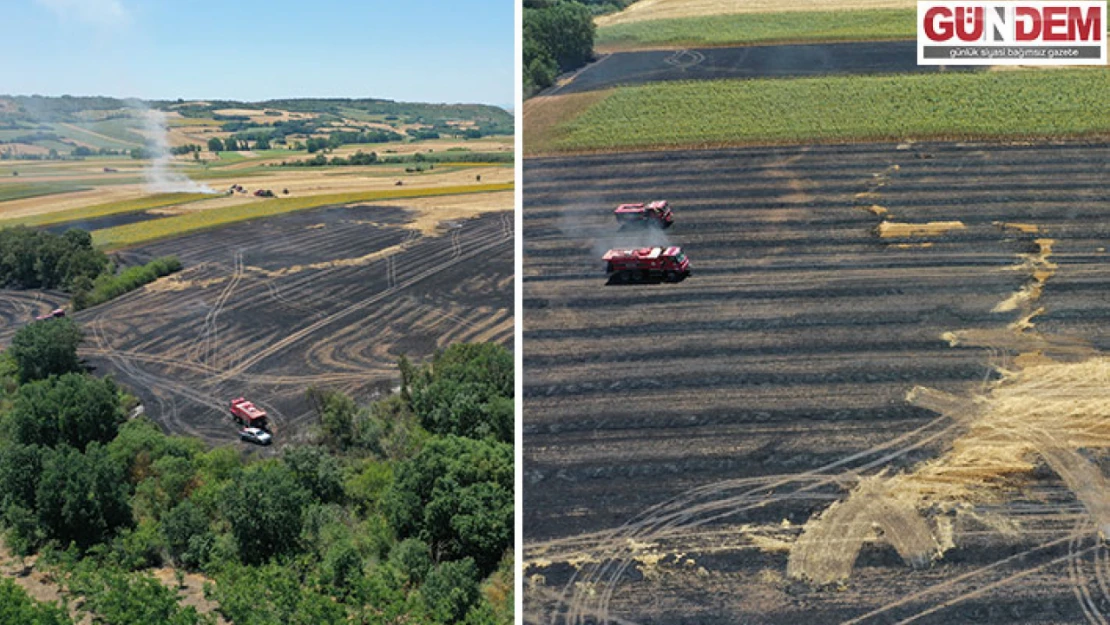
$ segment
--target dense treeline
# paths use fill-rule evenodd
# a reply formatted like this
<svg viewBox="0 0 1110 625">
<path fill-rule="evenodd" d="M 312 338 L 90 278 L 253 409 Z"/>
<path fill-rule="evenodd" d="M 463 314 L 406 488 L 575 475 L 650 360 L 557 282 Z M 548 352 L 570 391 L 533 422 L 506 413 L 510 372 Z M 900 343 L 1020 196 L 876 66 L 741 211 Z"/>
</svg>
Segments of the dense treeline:
<svg viewBox="0 0 1110 625">
<path fill-rule="evenodd" d="M 109 262 L 108 257 L 93 247 L 91 236 L 85 231 L 73 229 L 59 235 L 24 227 L 0 229 L 0 287 L 31 289 L 58 289 L 69 291 L 85 288 L 91 288 L 92 282 L 108 268 Z"/>
<path fill-rule="evenodd" d="M 28 325 L 15 335 L 12 348 L 0 355 L 0 525 L 6 545 L 18 555 L 41 554 L 36 566 L 49 568 L 69 593 L 85 598 L 81 609 L 113 624 L 209 625 L 214 618 L 178 604 L 176 592 L 154 579 L 148 570 L 161 566 L 202 573 L 214 582 L 208 592 L 226 619 L 238 625 L 388 623 L 485 625 L 512 621 L 513 527 L 512 356 L 497 345 L 454 345 L 423 366 L 401 360 L 402 392 L 364 407 L 336 390 L 311 389 L 308 394 L 320 421 L 313 444 L 286 446 L 277 457 L 249 459 L 237 447 L 206 448 L 199 440 L 167 436 L 145 418 L 125 419 L 134 400 L 114 383 L 82 372 L 75 351 L 81 332 L 69 319 Z M 16 587 L 0 583 L 0 625 L 71 623 L 63 611 L 30 602 Z"/>
<path fill-rule="evenodd" d="M 430 163 L 434 169 L 434 163 L 511 163 L 515 161 L 515 155 L 512 151 L 498 152 L 476 152 L 447 150 L 443 152 L 433 153 L 418 152 L 404 155 L 380 156 L 376 152 L 364 153 L 359 151 L 348 157 L 329 157 L 319 152 L 313 158 L 291 161 L 282 161 L 280 165 L 286 167 L 358 166 L 371 165 L 376 163 L 393 164 Z"/>
<path fill-rule="evenodd" d="M 582 66 L 593 59 L 593 45 L 595 30 L 592 11 L 585 4 L 571 0 L 525 0 L 523 24 L 523 77 L 525 94 L 529 96 L 552 85 L 559 74 Z"/>
<path fill-rule="evenodd" d="M 182 269 L 180 261 L 174 257 L 158 258 L 142 266 L 129 267 L 118 272 L 115 266 L 104 253 L 94 248 L 91 235 L 84 230 L 72 229 L 60 235 L 41 230 L 22 227 L 0 229 L 0 287 L 26 289 L 58 289 L 71 294 L 74 308 L 79 310 L 105 302 Z"/>
</svg>

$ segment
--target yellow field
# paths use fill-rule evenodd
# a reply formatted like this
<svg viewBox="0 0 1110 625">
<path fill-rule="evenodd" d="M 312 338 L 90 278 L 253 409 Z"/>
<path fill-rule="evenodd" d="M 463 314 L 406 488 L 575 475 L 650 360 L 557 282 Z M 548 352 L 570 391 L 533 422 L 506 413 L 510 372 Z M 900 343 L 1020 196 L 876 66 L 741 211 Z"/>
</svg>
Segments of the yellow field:
<svg viewBox="0 0 1110 625">
<path fill-rule="evenodd" d="M 640 0 L 619 13 L 600 16 L 594 22 L 600 27 L 638 22 L 691 17 L 751 13 L 771 13 L 811 11 L 832 11 L 860 9 L 916 8 L 915 0 L 785 0 L 781 1 L 767 0 L 729 1 L 713 0 Z"/>
<path fill-rule="evenodd" d="M 418 173 L 404 173 L 405 166 L 387 166 L 303 168 L 274 168 L 262 171 L 245 172 L 243 176 L 206 181 L 212 188 L 223 192 L 233 184 L 241 184 L 252 192 L 257 189 L 270 189 L 279 195 L 287 188 L 293 197 L 393 189 L 398 181 L 423 188 L 466 185 L 477 181 L 478 175 L 485 183 L 504 183 L 513 181 L 514 173 L 513 167 L 492 165 L 477 165 L 454 171 L 440 163 L 436 169 Z M 128 175 L 133 178 L 140 173 L 133 161 L 127 161 L 130 171 L 117 174 L 101 174 L 97 177 L 104 180 L 104 185 L 89 190 L 0 202 L 0 223 L 18 220 L 22 223 L 58 223 L 70 219 L 45 216 L 60 213 L 82 215 L 81 210 L 103 211 L 103 205 L 146 201 L 151 196 L 144 183 L 117 184 L 113 179 Z M 10 179 L 24 183 L 89 179 L 100 166 L 86 163 L 58 163 L 56 167 L 44 167 L 22 172 L 20 177 Z M 255 203 L 263 201 L 250 195 L 218 196 L 199 204 L 186 205 L 185 210 L 216 208 Z M 153 205 L 149 208 L 175 206 L 169 203 Z M 245 169 L 257 166 L 257 162 L 242 164 Z M 73 171 L 76 165 L 89 171 Z M 219 170 L 234 170 L 234 165 Z"/>
<path fill-rule="evenodd" d="M 405 226 L 417 230 L 426 236 L 433 235 L 441 222 L 445 220 L 464 220 L 487 212 L 510 211 L 514 209 L 514 194 L 511 190 L 491 193 L 474 193 L 462 195 L 424 197 L 413 199 L 406 199 L 403 204 L 404 208 L 416 213 L 416 218 Z M 377 206 L 394 206 L 399 204 L 395 201 L 377 201 L 369 204 Z"/>
<path fill-rule="evenodd" d="M 168 206 L 179 205 L 217 197 L 209 194 L 166 193 L 120 202 L 110 202 L 79 208 L 32 215 L 11 219 L 0 219 L 0 228 L 15 226 L 41 226 L 90 219 L 112 215 L 140 211 Z"/>
</svg>

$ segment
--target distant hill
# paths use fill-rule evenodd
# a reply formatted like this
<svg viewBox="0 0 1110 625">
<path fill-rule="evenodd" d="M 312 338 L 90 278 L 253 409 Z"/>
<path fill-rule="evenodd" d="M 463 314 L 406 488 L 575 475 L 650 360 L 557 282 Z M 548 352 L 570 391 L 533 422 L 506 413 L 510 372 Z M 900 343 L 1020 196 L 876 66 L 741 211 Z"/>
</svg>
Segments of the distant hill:
<svg viewBox="0 0 1110 625">
<path fill-rule="evenodd" d="M 359 111 L 369 115 L 393 115 L 416 119 L 433 125 L 437 122 L 457 121 L 493 122 L 512 131 L 513 115 L 498 107 L 481 104 L 440 104 L 399 102 L 382 99 L 323 99 L 303 98 L 248 102 L 225 100 L 177 101 L 157 100 L 150 101 L 93 96 L 63 96 L 57 97 L 0 95 L 0 123 L 24 122 L 35 123 L 73 122 L 88 121 L 90 113 L 116 111 L 129 108 L 145 107 L 168 111 L 176 110 L 186 117 L 208 117 L 216 110 L 231 109 L 277 109 L 296 112 L 341 115 L 348 111 Z"/>
<path fill-rule="evenodd" d="M 142 148 L 149 139 L 140 111 L 151 108 L 165 112 L 170 130 L 168 137 L 169 146 L 205 146 L 210 139 L 234 139 L 241 149 L 295 146 L 324 141 L 334 148 L 338 145 L 458 137 L 474 138 L 515 133 L 513 113 L 492 105 L 408 103 L 381 99 L 300 98 L 250 102 L 223 100 L 163 100 L 149 101 L 103 97 L 0 96 L 0 159 L 60 157 L 86 154 L 119 154 Z"/>
</svg>

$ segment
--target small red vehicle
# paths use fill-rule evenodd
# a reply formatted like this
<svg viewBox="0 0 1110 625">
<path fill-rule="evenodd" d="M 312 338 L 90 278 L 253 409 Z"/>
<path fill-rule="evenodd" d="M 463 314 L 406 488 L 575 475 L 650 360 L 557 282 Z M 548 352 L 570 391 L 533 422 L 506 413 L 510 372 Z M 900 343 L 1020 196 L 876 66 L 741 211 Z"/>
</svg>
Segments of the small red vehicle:
<svg viewBox="0 0 1110 625">
<path fill-rule="evenodd" d="M 65 317 L 66 313 L 65 313 L 64 309 L 58 308 L 48 313 L 41 315 L 35 317 L 36 321 L 41 321 Z"/>
<path fill-rule="evenodd" d="M 256 428 L 264 430 L 268 430 L 268 422 L 266 412 L 256 406 L 251 402 L 241 397 L 240 398 L 232 399 L 230 403 L 230 411 L 233 418 L 239 423 L 248 428 Z"/>
<path fill-rule="evenodd" d="M 645 204 L 641 203 L 635 204 L 622 204 L 613 211 L 617 222 L 622 225 L 631 224 L 653 224 L 665 228 L 673 224 L 673 214 L 666 200 L 660 200 Z"/>
<path fill-rule="evenodd" d="M 690 262 L 679 247 L 654 247 L 650 248 L 626 249 L 611 249 L 603 256 L 608 274 L 620 280 L 662 279 L 677 281 L 689 275 L 691 271 Z"/>
</svg>

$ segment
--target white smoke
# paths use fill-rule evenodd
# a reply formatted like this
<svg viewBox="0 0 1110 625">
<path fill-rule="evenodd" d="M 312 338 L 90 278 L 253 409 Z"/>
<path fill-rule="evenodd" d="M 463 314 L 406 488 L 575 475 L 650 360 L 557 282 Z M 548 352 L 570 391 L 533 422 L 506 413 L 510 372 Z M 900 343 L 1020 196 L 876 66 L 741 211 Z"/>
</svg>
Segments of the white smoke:
<svg viewBox="0 0 1110 625">
<path fill-rule="evenodd" d="M 623 227 L 617 223 L 612 211 L 618 205 L 598 198 L 590 201 L 566 205 L 561 208 L 558 227 L 565 236 L 590 247 L 592 256 L 600 263 L 601 257 L 611 249 L 633 249 L 647 247 L 670 247 L 672 243 L 666 232 L 653 225 L 647 224 L 631 224 Z M 657 198 L 641 199 L 631 195 L 627 202 L 650 201 Z"/>
<path fill-rule="evenodd" d="M 147 187 L 150 191 L 162 193 L 219 193 L 208 186 L 196 183 L 180 172 L 173 169 L 167 136 L 166 117 L 163 112 L 151 109 L 140 110 L 142 116 L 147 144 L 146 149 L 150 152 L 151 164 L 144 171 Z"/>
</svg>

